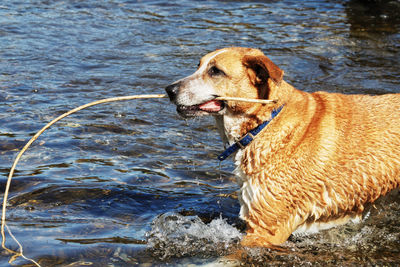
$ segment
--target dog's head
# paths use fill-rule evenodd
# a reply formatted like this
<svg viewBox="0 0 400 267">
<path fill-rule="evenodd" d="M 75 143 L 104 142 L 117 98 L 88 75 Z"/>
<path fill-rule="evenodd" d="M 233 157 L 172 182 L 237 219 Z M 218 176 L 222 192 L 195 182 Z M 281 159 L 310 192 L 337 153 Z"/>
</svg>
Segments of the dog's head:
<svg viewBox="0 0 400 267">
<path fill-rule="evenodd" d="M 245 113 L 256 105 L 242 102 L 220 101 L 215 99 L 220 96 L 229 97 L 241 97 L 257 99 L 271 99 L 273 96 L 272 89 L 282 81 L 283 75 L 283 71 L 278 67 L 258 49 L 234 47 L 217 50 L 204 56 L 200 61 L 198 68 L 192 75 L 177 81 L 166 88 L 170 100 L 176 104 L 178 113 L 184 117 L 192 117 L 206 115 L 223 115 L 229 110 L 235 113 Z"/>
</svg>

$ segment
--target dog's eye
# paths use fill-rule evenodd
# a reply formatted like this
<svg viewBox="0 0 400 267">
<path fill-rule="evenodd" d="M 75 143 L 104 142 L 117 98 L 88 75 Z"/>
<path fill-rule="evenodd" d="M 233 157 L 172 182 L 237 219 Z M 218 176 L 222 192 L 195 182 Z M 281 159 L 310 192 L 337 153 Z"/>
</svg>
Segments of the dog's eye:
<svg viewBox="0 0 400 267">
<path fill-rule="evenodd" d="M 212 77 L 221 75 L 225 75 L 225 73 L 221 70 L 215 66 L 213 66 L 208 70 L 208 74 Z"/>
</svg>

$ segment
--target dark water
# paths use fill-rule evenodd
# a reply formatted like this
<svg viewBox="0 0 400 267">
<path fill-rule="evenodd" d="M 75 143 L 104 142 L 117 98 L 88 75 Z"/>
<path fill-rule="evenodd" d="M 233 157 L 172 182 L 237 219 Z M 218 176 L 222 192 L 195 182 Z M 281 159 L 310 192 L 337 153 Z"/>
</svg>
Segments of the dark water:
<svg viewBox="0 0 400 267">
<path fill-rule="evenodd" d="M 400 1 L 155 1 L 3 0 L 0 4 L 0 176 L 2 192 L 10 166 L 17 152 L 34 133 L 56 116 L 76 106 L 102 98 L 135 94 L 162 93 L 167 84 L 194 71 L 201 55 L 218 48 L 235 45 L 260 48 L 285 71 L 286 80 L 306 91 L 326 90 L 334 92 L 380 94 L 400 91 Z M 204 264 L 217 261 L 236 247 L 243 231 L 243 222 L 237 219 L 239 208 L 231 161 L 224 162 L 220 169 L 215 156 L 223 149 L 210 117 L 186 122 L 176 115 L 175 108 L 164 99 L 121 102 L 93 107 L 65 119 L 46 132 L 25 155 L 19 164 L 11 189 L 8 212 L 8 223 L 13 233 L 23 245 L 25 255 L 36 260 L 43 266 L 143 266 Z M 348 225 L 305 237 L 293 237 L 286 243 L 284 251 L 252 250 L 240 262 L 244 265 L 400 265 L 400 196 L 395 192 L 389 199 L 376 204 L 362 223 Z M 8 266 L 11 255 L 1 250 L 1 266 Z M 17 265 L 30 264 L 21 257 L 13 262 Z M 17 245 L 8 237 L 6 245 L 17 250 Z"/>
</svg>

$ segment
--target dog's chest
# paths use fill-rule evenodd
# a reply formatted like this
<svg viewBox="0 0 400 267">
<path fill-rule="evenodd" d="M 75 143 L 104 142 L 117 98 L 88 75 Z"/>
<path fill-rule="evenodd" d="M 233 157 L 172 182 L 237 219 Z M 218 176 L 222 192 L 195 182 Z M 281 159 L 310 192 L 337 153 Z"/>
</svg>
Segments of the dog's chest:
<svg viewBox="0 0 400 267">
<path fill-rule="evenodd" d="M 249 176 L 242 171 L 241 164 L 243 154 L 243 150 L 239 150 L 235 156 L 235 165 L 236 167 L 234 171 L 236 178 L 237 183 L 240 187 L 239 195 L 238 196 L 241 207 L 240 210 L 240 218 L 245 219 L 247 218 L 253 202 L 257 199 L 257 196 L 259 192 L 259 188 L 253 184 Z"/>
</svg>

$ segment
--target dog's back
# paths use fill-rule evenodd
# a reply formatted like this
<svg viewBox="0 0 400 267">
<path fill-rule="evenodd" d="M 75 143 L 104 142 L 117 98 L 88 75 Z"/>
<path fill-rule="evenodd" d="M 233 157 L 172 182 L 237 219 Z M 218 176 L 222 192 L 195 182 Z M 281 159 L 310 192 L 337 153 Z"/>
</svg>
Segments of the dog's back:
<svg viewBox="0 0 400 267">
<path fill-rule="evenodd" d="M 241 156 L 242 182 L 247 183 L 242 189 L 242 200 L 246 206 L 241 214 L 249 223 L 250 229 L 254 225 L 255 235 L 249 234 L 244 244 L 250 245 L 263 243 L 261 235 L 272 244 L 278 244 L 284 241 L 292 231 L 303 232 L 328 228 L 360 217 L 366 204 L 370 203 L 400 185 L 400 94 L 376 96 L 335 94 L 323 92 L 310 94 L 299 91 L 293 88 L 284 110 L 271 127 L 264 132 Z M 243 194 L 252 195 L 248 204 L 244 198 Z"/>
<path fill-rule="evenodd" d="M 337 198 L 332 208 L 351 213 L 362 213 L 365 204 L 375 201 L 379 196 L 384 195 L 390 190 L 399 186 L 400 182 L 400 94 L 396 94 L 377 96 L 353 95 L 336 95 L 331 96 L 339 100 L 327 102 L 334 105 L 326 112 L 335 118 L 333 128 L 323 127 L 327 138 L 334 142 L 334 146 L 322 146 L 321 150 L 328 151 L 330 159 L 323 163 L 326 174 L 326 185 L 332 184 L 332 188 L 336 188 L 335 193 L 331 195 Z M 315 96 L 327 96 L 327 93 L 316 93 Z M 338 212 L 333 210 L 333 215 Z"/>
</svg>

